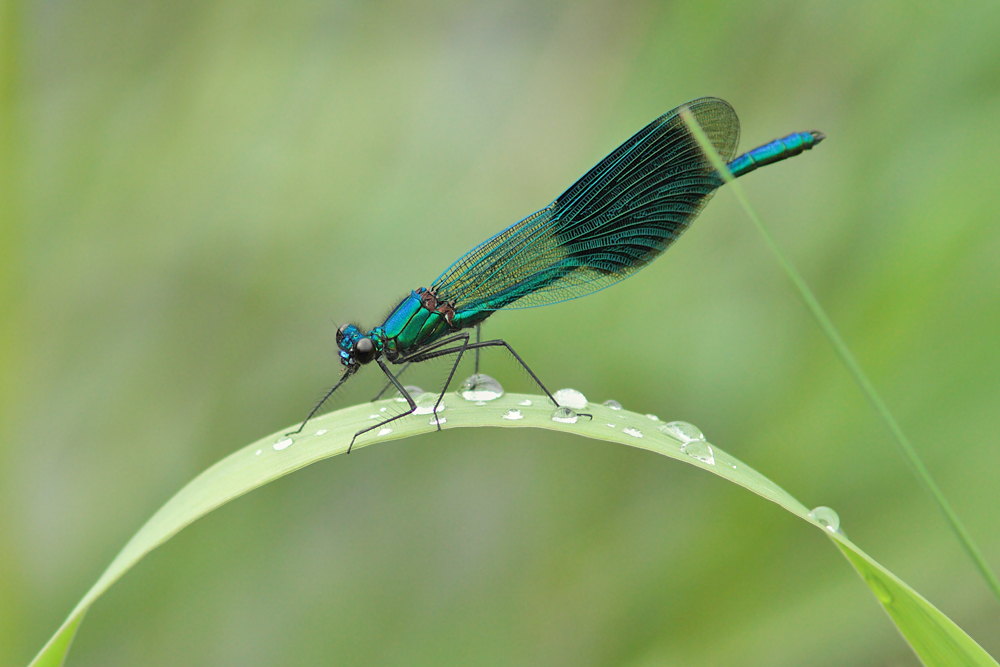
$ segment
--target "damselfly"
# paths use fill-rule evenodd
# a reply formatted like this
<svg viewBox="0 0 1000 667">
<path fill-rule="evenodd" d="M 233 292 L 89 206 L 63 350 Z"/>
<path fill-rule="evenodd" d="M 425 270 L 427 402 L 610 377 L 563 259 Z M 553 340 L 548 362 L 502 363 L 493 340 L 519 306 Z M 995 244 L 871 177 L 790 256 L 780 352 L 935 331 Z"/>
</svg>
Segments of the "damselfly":
<svg viewBox="0 0 1000 667">
<path fill-rule="evenodd" d="M 428 287 L 420 287 L 404 298 L 380 325 L 365 333 L 355 324 L 342 325 L 335 335 L 343 371 L 341 379 L 309 414 L 297 434 L 323 403 L 363 366 L 375 361 L 410 408 L 355 433 L 348 451 L 358 436 L 413 413 L 418 405 L 398 378 L 409 364 L 453 355 L 454 363 L 432 411 L 435 415 L 464 354 L 476 349 L 478 378 L 478 349 L 490 347 L 505 347 L 558 408 L 558 402 L 512 347 L 502 339 L 479 341 L 479 327 L 494 311 L 546 305 L 584 296 L 609 286 L 637 272 L 665 251 L 688 228 L 722 182 L 679 114 L 681 106 L 656 119 L 596 165 L 550 205 L 506 229 L 460 258 Z M 794 133 L 759 147 L 734 159 L 740 132 L 738 117 L 728 102 L 715 98 L 702 98 L 685 104 L 736 178 L 763 166 L 800 154 L 822 141 L 825 135 L 817 131 Z M 386 363 L 404 366 L 395 375 Z M 476 328 L 476 342 L 471 341 L 471 328 Z"/>
</svg>

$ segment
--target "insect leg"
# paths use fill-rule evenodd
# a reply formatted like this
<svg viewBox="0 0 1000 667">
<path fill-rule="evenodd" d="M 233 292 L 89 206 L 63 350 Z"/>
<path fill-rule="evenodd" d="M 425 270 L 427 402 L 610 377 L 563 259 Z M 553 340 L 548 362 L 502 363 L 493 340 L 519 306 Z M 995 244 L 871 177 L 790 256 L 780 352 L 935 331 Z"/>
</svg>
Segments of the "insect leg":
<svg viewBox="0 0 1000 667">
<path fill-rule="evenodd" d="M 505 347 L 529 374 L 536 383 L 556 406 L 560 407 L 558 403 L 553 396 L 537 376 L 531 369 L 506 341 L 497 338 L 497 340 L 477 342 L 465 345 L 460 348 L 456 347 L 432 351 L 428 353 L 421 352 L 416 354 L 410 358 L 414 361 L 422 361 L 449 354 L 457 354 L 463 352 L 467 349 L 475 349 L 500 346 Z"/>
<path fill-rule="evenodd" d="M 475 357 L 474 374 L 477 375 L 479 374 L 479 368 L 480 352 L 478 347 L 475 348 Z M 481 322 L 476 324 L 476 344 L 478 345 L 481 340 Z"/>
<path fill-rule="evenodd" d="M 337 384 L 332 387 L 310 412 L 297 430 L 284 434 L 287 436 L 293 435 L 301 432 L 306 424 L 315 414 L 320 408 L 330 397 L 354 372 L 345 372 Z"/>
<path fill-rule="evenodd" d="M 446 338 L 436 342 L 419 351 L 422 352 L 435 349 L 452 343 L 463 338 L 463 334 Z M 404 363 L 403 367 L 396 375 L 397 380 L 402 375 L 413 362 L 410 357 L 404 356 L 397 359 L 396 363 Z M 380 399 L 385 392 L 392 386 L 392 382 L 387 382 L 383 389 L 370 401 L 373 402 Z"/>
<path fill-rule="evenodd" d="M 469 346 L 469 334 L 460 334 L 465 338 L 461 348 L 457 348 L 457 353 L 455 362 L 444 385 L 432 412 L 435 417 L 438 430 L 442 430 L 440 422 L 437 418 L 438 407 L 442 401 L 464 353 Z"/>
<path fill-rule="evenodd" d="M 389 418 L 379 423 L 359 431 L 353 437 L 347 452 L 349 454 L 357 437 L 369 431 L 382 427 L 391 422 L 409 415 L 415 411 L 417 406 L 413 398 L 400 383 L 396 377 L 389 370 L 381 359 L 376 359 L 376 361 L 387 377 L 392 385 L 394 385 L 400 393 L 407 401 L 409 405 L 409 410 Z"/>
<path fill-rule="evenodd" d="M 373 398 L 372 398 L 370 402 L 374 402 L 380 399 L 385 392 L 392 386 L 392 382 L 387 382 L 380 392 Z M 405 372 L 412 362 L 406 362 L 403 367 L 396 375 L 397 379 Z"/>
</svg>

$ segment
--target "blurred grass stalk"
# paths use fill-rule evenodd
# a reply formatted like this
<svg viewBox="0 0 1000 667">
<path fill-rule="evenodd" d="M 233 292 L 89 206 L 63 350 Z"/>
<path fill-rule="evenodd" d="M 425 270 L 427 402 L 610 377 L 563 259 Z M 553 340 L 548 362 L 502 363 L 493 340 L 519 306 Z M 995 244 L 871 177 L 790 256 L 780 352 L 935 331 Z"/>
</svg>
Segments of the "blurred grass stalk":
<svg viewBox="0 0 1000 667">
<path fill-rule="evenodd" d="M 22 212 L 20 197 L 22 166 L 20 110 L 19 36 L 20 10 L 17 0 L 0 0 L 0 443 L 11 442 L 9 430 L 15 414 L 16 380 L 20 346 L 19 342 L 23 316 L 18 290 L 22 253 L 20 217 Z M 12 612 L 9 617 L 4 614 L 13 610 L 0 604 L 0 625 L 13 629 L 17 621 Z M 15 584 L 0 577 L 0 598 L 14 599 L 11 589 Z M 3 464 L 4 453 L 10 450 L 0 444 L 0 470 L 8 469 Z M 0 548 L 0 560 L 12 557 L 12 550 Z M 5 564 L 0 562 L 0 571 L 11 571 Z M 0 648 L 0 660 L 4 653 Z"/>
<path fill-rule="evenodd" d="M 750 205 L 741 188 L 690 111 L 685 107 L 680 113 L 714 167 L 729 186 L 765 241 L 768 247 L 790 279 L 818 324 L 869 401 L 885 422 L 893 436 L 901 453 L 943 514 L 962 545 L 977 567 L 996 598 L 1000 602 L 1000 582 L 968 532 L 925 466 L 906 435 L 851 352 L 802 276 L 782 253 L 757 214 Z"/>
</svg>

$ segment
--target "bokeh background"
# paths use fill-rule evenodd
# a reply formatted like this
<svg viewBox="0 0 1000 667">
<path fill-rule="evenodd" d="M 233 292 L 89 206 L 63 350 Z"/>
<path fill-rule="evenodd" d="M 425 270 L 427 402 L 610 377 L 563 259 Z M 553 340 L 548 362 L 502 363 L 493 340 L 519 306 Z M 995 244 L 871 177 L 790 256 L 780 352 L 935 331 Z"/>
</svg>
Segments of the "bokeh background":
<svg viewBox="0 0 1000 667">
<path fill-rule="evenodd" d="M 742 184 L 786 252 L 804 272 L 996 569 L 1000 567 L 1000 418 L 1000 187 L 1000 7 L 979 3 L 505 1 L 437 2 L 58 1 L 5 3 L 0 68 L 3 120 L 0 351 L 0 665 L 26 665 L 139 526 L 182 485 L 224 455 L 300 419 L 340 372 L 333 350 L 335 325 L 351 320 L 372 327 L 406 291 L 426 284 L 473 245 L 551 201 L 594 163 L 658 114 L 702 94 L 724 97 L 742 117 L 744 150 L 794 130 L 822 129 L 829 137 L 816 151 L 749 176 Z M 548 432 L 477 429 L 427 435 L 322 462 L 243 497 L 199 521 L 145 559 L 90 610 L 70 654 L 68 665 L 914 665 L 918 663 L 848 563 L 819 532 L 743 489 L 656 455 Z M 510 340 L 551 388 L 574 387 L 596 402 L 615 397 L 629 409 L 687 421 L 809 505 L 834 506 L 851 538 L 950 615 L 993 655 L 1000 655 L 1000 610 L 729 193 L 723 191 L 664 258 L 628 281 L 584 300 L 493 317 L 485 333 Z M 511 391 L 533 391 L 511 360 L 493 353 L 484 367 Z M 330 408 L 368 399 L 380 382 L 366 372 Z M 436 387 L 446 369 L 431 364 L 408 381 Z"/>
</svg>

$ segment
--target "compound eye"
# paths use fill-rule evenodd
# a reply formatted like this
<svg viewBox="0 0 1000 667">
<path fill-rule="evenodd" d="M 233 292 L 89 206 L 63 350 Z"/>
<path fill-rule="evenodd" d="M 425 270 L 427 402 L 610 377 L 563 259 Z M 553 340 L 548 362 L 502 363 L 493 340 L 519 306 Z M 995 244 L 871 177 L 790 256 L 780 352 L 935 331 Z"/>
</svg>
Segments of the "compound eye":
<svg viewBox="0 0 1000 667">
<path fill-rule="evenodd" d="M 366 364 L 370 362 L 374 359 L 376 352 L 375 346 L 372 340 L 366 336 L 357 341 L 354 347 L 354 357 L 360 364 Z"/>
<path fill-rule="evenodd" d="M 344 338 L 347 331 L 352 325 L 348 324 L 345 324 L 338 328 L 336 335 L 336 341 L 339 346 Z"/>
</svg>

